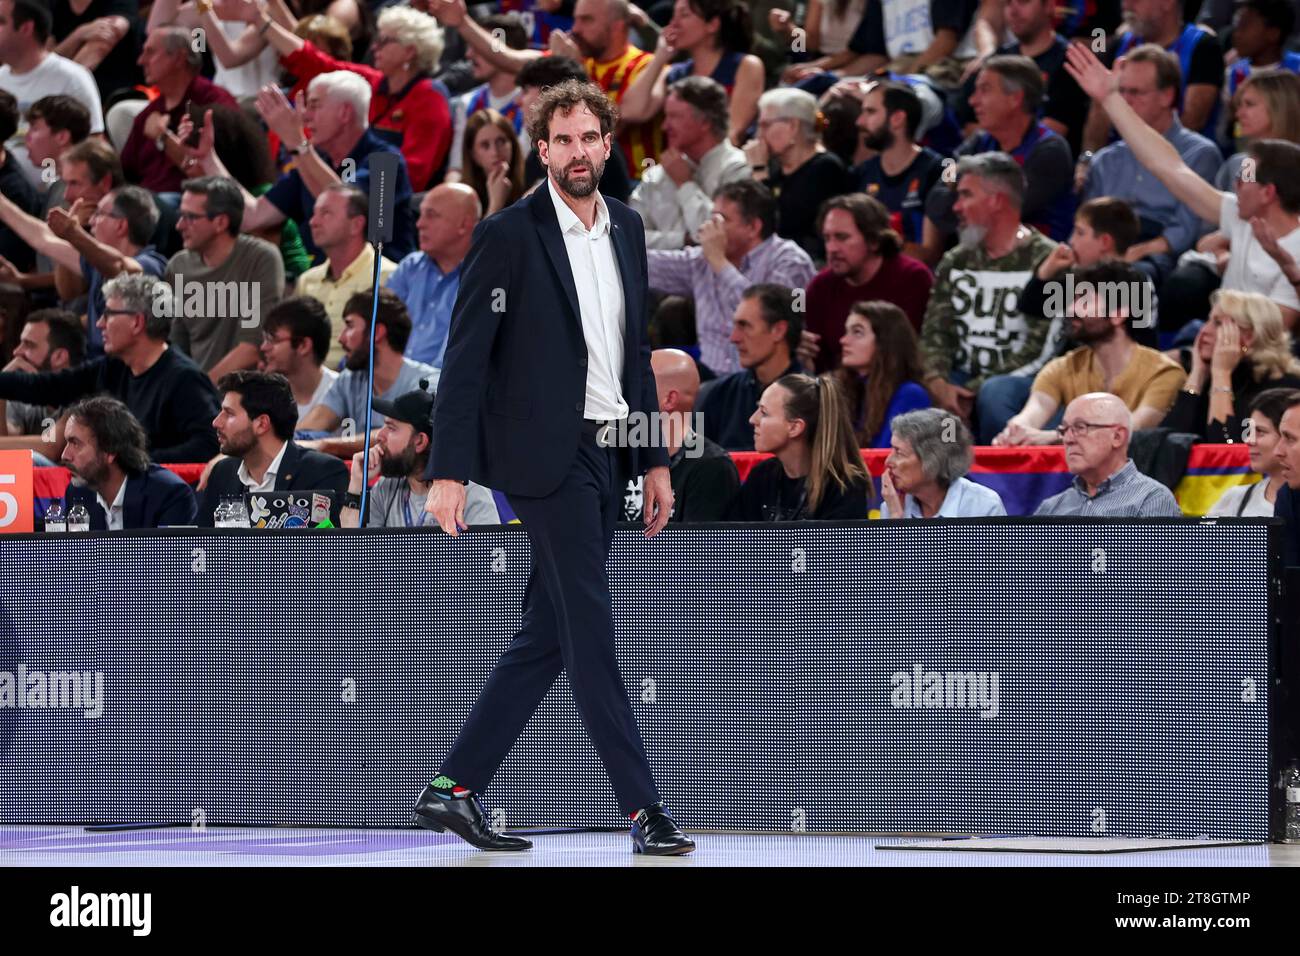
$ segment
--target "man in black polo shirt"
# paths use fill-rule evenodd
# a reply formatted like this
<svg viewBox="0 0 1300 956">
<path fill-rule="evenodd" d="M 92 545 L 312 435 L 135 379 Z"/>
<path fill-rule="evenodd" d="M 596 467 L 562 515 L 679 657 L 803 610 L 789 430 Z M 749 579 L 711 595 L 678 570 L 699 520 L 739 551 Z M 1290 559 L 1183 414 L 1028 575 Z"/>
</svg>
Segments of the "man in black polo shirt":
<svg viewBox="0 0 1300 956">
<path fill-rule="evenodd" d="M 669 522 L 723 521 L 730 504 L 741 486 L 738 471 L 727 450 L 693 429 L 693 414 L 700 385 L 698 368 L 690 355 L 678 349 L 660 349 L 652 352 L 651 363 L 655 378 L 662 429 L 662 442 L 669 455 L 670 479 L 674 497 L 674 507 Z M 620 517 L 621 521 L 638 522 L 643 518 L 643 475 L 627 480 Z"/>
<path fill-rule="evenodd" d="M 705 436 L 728 450 L 753 450 L 753 429 L 749 421 L 765 388 L 784 375 L 803 371 L 793 358 L 802 333 L 802 320 L 795 308 L 795 291 L 787 287 L 765 283 L 751 286 L 745 290 L 734 314 L 731 341 L 737 349 L 742 370 L 709 383 L 702 391 L 699 406 Z"/>
</svg>

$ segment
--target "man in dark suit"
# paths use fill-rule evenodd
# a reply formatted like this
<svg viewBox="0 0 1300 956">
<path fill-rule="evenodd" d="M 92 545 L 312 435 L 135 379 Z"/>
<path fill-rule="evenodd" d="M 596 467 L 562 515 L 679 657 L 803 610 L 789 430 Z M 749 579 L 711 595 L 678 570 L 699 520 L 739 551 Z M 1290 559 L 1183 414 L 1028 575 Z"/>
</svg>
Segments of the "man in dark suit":
<svg viewBox="0 0 1300 956">
<path fill-rule="evenodd" d="M 178 475 L 150 462 L 145 431 L 123 402 L 109 397 L 97 397 L 75 404 L 68 413 L 62 462 L 73 473 L 73 482 L 68 486 L 63 503 L 65 514 L 75 504 L 84 504 L 89 514 L 91 531 L 118 530 L 194 524 L 196 506 L 193 491 Z"/>
<path fill-rule="evenodd" d="M 213 527 L 215 509 L 223 496 L 253 492 L 326 490 L 334 492 L 330 517 L 336 527 L 349 479 L 348 469 L 340 459 L 301 447 L 291 440 L 297 423 L 297 405 L 289 381 L 281 374 L 245 370 L 227 374 L 218 383 L 222 407 L 213 422 L 224 457 L 213 468 L 199 506 L 199 525 Z"/>
<path fill-rule="evenodd" d="M 418 798 L 414 822 L 432 830 L 450 830 L 481 849 L 526 850 L 530 842 L 492 831 L 478 798 L 562 669 L 566 672 L 581 719 L 604 765 L 623 813 L 630 815 L 634 852 L 681 855 L 695 848 L 662 806 L 617 663 L 606 560 L 621 499 L 620 474 L 644 475 L 645 534 L 652 537 L 666 524 L 674 504 L 664 448 L 616 448 L 610 439 L 621 419 L 657 412 L 657 395 L 646 338 L 647 292 L 644 228 L 637 213 L 595 191 L 609 154 L 617 112 L 598 87 L 570 80 L 543 91 L 528 130 L 549 175 L 535 193 L 479 224 L 465 261 L 433 416 L 433 444 L 425 478 L 433 483 L 426 508 L 453 537 L 464 528 L 465 482 L 472 481 L 505 492 L 530 539 L 532 566 L 520 629 L 494 669 L 440 771 Z"/>
</svg>

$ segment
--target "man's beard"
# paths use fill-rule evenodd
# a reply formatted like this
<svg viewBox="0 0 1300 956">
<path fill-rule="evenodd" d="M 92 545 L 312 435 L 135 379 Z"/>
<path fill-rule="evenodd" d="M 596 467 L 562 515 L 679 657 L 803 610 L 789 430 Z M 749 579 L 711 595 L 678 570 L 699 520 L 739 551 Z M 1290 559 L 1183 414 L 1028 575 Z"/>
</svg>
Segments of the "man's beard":
<svg viewBox="0 0 1300 956">
<path fill-rule="evenodd" d="M 256 446 L 256 439 L 250 428 L 244 436 L 227 433 L 227 437 L 220 440 L 220 451 L 224 455 L 241 459 Z"/>
<path fill-rule="evenodd" d="M 85 487 L 97 492 L 102 488 L 108 476 L 109 468 L 102 457 L 97 457 L 82 472 L 69 464 L 69 469 L 72 473 L 72 484 L 81 487 Z"/>
<path fill-rule="evenodd" d="M 958 231 L 959 245 L 966 247 L 975 247 L 982 243 L 988 232 L 988 227 L 983 225 L 967 224 L 960 226 Z"/>
<path fill-rule="evenodd" d="M 890 129 L 882 127 L 874 132 L 864 133 L 862 137 L 863 145 L 867 148 L 879 152 L 885 151 L 894 145 L 896 138 Z"/>
<path fill-rule="evenodd" d="M 581 164 L 590 166 L 590 174 L 588 179 L 579 181 L 571 179 L 567 173 L 567 169 L 557 174 L 556 181 L 560 189 L 565 193 L 574 198 L 585 198 L 596 191 L 605 165 L 605 161 L 595 162 L 588 161 Z M 570 166 L 580 164 L 571 162 Z"/>
<path fill-rule="evenodd" d="M 368 344 L 364 344 L 354 349 L 347 354 L 345 364 L 346 369 L 358 371 L 367 369 L 369 364 L 369 348 Z"/>
<path fill-rule="evenodd" d="M 1081 322 L 1077 331 L 1072 331 L 1073 340 L 1080 345 L 1096 345 L 1113 339 L 1117 333 L 1116 327 L 1108 323 L 1099 329 L 1090 330 L 1085 322 Z"/>
<path fill-rule="evenodd" d="M 397 478 L 406 478 L 413 472 L 416 462 L 416 456 L 409 444 L 399 456 L 390 454 L 383 457 L 380 464 L 380 473 L 382 477 Z"/>
</svg>

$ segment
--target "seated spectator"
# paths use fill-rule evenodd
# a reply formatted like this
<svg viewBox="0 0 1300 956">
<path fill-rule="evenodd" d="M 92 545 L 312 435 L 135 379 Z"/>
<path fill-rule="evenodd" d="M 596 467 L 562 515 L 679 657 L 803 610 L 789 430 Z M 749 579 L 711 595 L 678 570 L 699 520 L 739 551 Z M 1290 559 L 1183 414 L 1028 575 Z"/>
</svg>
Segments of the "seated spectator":
<svg viewBox="0 0 1300 956">
<path fill-rule="evenodd" d="M 151 195 L 140 187 L 122 186 L 109 192 L 92 205 L 85 199 L 76 199 L 70 210 L 56 208 L 49 210 L 48 223 L 18 209 L 7 199 L 0 197 L 0 219 L 12 226 L 18 235 L 59 267 L 79 280 L 76 285 L 63 284 L 64 292 L 79 293 L 83 288 L 87 290 L 86 307 L 90 355 L 103 352 L 103 343 L 98 321 L 104 309 L 103 285 L 107 280 L 122 274 L 162 275 L 167 263 L 149 242 L 158 221 L 158 210 Z M 88 230 L 80 223 L 87 219 Z"/>
<path fill-rule="evenodd" d="M 1119 397 L 1132 414 L 1133 429 L 1157 428 L 1165 418 L 1187 377 L 1179 364 L 1157 350 L 1136 344 L 1130 334 L 1133 307 L 1146 283 L 1143 275 L 1125 263 L 1108 261 L 1074 273 L 1074 290 L 1076 297 L 1070 309 L 1070 336 L 1079 347 L 1048 363 L 1034 379 L 1028 402 L 993 439 L 992 445 L 1044 445 L 1060 443 L 1060 434 L 1049 427 L 1058 412 L 1082 394 L 1106 392 Z"/>
<path fill-rule="evenodd" d="M 1287 51 L 1286 46 L 1296 23 L 1296 11 L 1294 0 L 1240 0 L 1235 5 L 1230 42 L 1236 56 L 1227 70 L 1222 98 L 1224 120 L 1220 142 L 1229 145 L 1238 137 L 1253 135 L 1233 126 L 1241 119 L 1238 109 L 1238 95 L 1251 78 L 1264 71 L 1300 73 L 1300 52 Z"/>
<path fill-rule="evenodd" d="M 248 22 L 257 12 L 257 5 L 224 3 L 200 7 L 188 1 L 182 5 L 181 0 L 152 0 L 148 7 L 148 20 L 145 26 L 146 35 L 160 26 L 175 24 L 190 30 L 202 29 L 213 60 L 213 82 L 225 89 L 238 100 L 255 96 L 264 85 L 276 81 L 280 68 L 278 55 L 258 32 L 261 24 Z M 348 43 L 348 55 L 350 59 L 351 46 L 346 27 L 331 17 L 340 37 Z M 334 0 L 329 0 L 336 10 L 344 6 Z M 304 22 L 314 18 L 303 16 Z M 313 19 L 325 20 L 324 16 Z"/>
<path fill-rule="evenodd" d="M 729 140 L 736 145 L 744 142 L 758 112 L 758 101 L 764 85 L 764 68 L 761 60 L 749 53 L 752 42 L 752 28 L 748 6 L 735 0 L 675 0 L 671 22 L 660 36 L 652 59 L 637 75 L 618 104 L 624 121 L 631 123 L 646 122 L 662 113 L 669 85 L 689 76 L 709 76 L 726 89 L 730 103 Z M 680 53 L 687 57 L 668 65 Z"/>
<path fill-rule="evenodd" d="M 725 89 L 708 77 L 687 77 L 671 87 L 665 104 L 663 126 L 668 145 L 661 155 L 659 164 L 644 170 L 629 203 L 642 217 L 645 225 L 647 249 L 676 250 L 697 242 L 699 229 L 712 215 L 712 197 L 723 184 L 750 179 L 751 169 L 745 154 L 727 139 L 728 107 Z"/>
<path fill-rule="evenodd" d="M 1286 401 L 1286 408 L 1280 420 L 1276 455 L 1281 460 L 1284 485 L 1278 492 L 1274 512 L 1275 516 L 1284 519 L 1286 526 L 1284 534 L 1284 562 L 1288 568 L 1300 566 L 1300 391 L 1291 391 Z"/>
<path fill-rule="evenodd" d="M 965 478 L 974 460 L 973 438 L 968 428 L 956 416 L 942 410 L 930 408 L 908 412 L 892 420 L 891 450 L 881 481 L 881 518 L 984 517 L 1006 515 L 1005 507 L 996 491 Z"/>
<path fill-rule="evenodd" d="M 776 202 L 765 187 L 749 180 L 722 185 L 714 196 L 714 217 L 699 227 L 699 246 L 678 250 L 647 250 L 649 288 L 666 294 L 693 297 L 701 363 L 715 375 L 732 374 L 742 366 L 730 336 L 733 315 L 746 289 L 755 284 L 769 284 L 803 289 L 816 272 L 810 256 L 794 242 L 775 236 Z"/>
<path fill-rule="evenodd" d="M 104 133 L 103 111 L 99 91 L 93 76 L 87 68 L 52 51 L 48 46 L 52 28 L 52 19 L 49 7 L 43 0 L 0 0 L 0 21 L 7 25 L 0 35 L 0 88 L 14 96 L 22 113 L 43 96 L 67 95 L 86 105 L 90 116 L 90 134 Z M 33 166 L 20 144 L 13 150 L 33 186 L 40 180 L 40 170 Z"/>
<path fill-rule="evenodd" d="M 429 191 L 421 202 L 417 224 L 420 248 L 403 259 L 388 282 L 388 288 L 405 304 L 412 323 L 411 335 L 405 350 L 406 359 L 440 368 L 447 344 L 452 312 L 459 289 L 462 264 L 470 249 L 474 231 L 482 216 L 482 206 L 469 184 L 441 184 Z"/>
<path fill-rule="evenodd" d="M 834 369 L 839 361 L 839 345 L 852 305 L 872 299 L 897 305 L 916 331 L 920 329 L 933 284 L 933 273 L 921 262 L 900 252 L 904 243 L 890 224 L 888 212 L 880 202 L 859 192 L 826 200 L 818 216 L 818 228 L 824 238 L 827 265 L 806 284 L 805 350 L 800 357 L 805 364 L 812 364 L 818 372 Z"/>
<path fill-rule="evenodd" d="M 220 440 L 221 459 L 213 467 L 198 507 L 198 524 L 212 528 L 216 506 L 224 497 L 252 492 L 294 491 L 330 491 L 335 494 L 330 517 L 336 527 L 349 479 L 347 466 L 337 458 L 301 447 L 292 440 L 296 422 L 296 404 L 287 379 L 277 374 L 242 369 L 225 376 L 216 386 L 221 394 L 220 409 L 212 424 Z"/>
<path fill-rule="evenodd" d="M 867 518 L 872 486 L 852 431 L 848 408 L 841 391 L 830 376 L 814 377 L 798 373 L 783 376 L 765 389 L 751 418 L 754 449 L 774 456 L 755 465 L 744 482 L 730 512 L 730 520 L 756 522 L 827 520 L 861 520 Z"/>
<path fill-rule="evenodd" d="M 294 296 L 281 300 L 263 318 L 261 352 L 263 371 L 281 374 L 289 381 L 297 405 L 299 422 L 306 419 L 313 409 L 320 404 L 340 374 L 324 365 L 332 338 L 330 318 L 319 300 L 306 296 Z"/>
<path fill-rule="evenodd" d="M 145 431 L 123 402 L 106 396 L 83 400 L 69 409 L 66 430 L 66 444 L 60 460 L 73 474 L 63 500 L 64 514 L 76 503 L 84 505 L 90 515 L 90 531 L 119 530 L 194 525 L 196 521 L 196 499 L 188 484 L 169 470 L 150 461 Z"/>
<path fill-rule="evenodd" d="M 343 70 L 362 77 L 370 91 L 366 110 L 358 113 L 361 128 L 370 125 L 370 134 L 385 143 L 399 145 L 413 190 L 426 190 L 446 160 L 451 143 L 452 127 L 449 105 L 444 95 L 434 86 L 431 78 L 441 59 L 444 46 L 444 32 L 432 16 L 409 7 L 390 7 L 380 12 L 373 46 L 374 66 L 332 58 L 273 19 L 265 10 L 260 15 L 267 42 L 279 53 L 287 70 L 303 80 Z M 326 148 L 316 123 L 312 121 L 313 138 L 330 156 L 351 154 L 351 148 L 337 151 Z M 302 139 L 280 137 L 290 149 Z M 360 159 L 374 150 L 368 149 L 357 157 L 359 168 Z"/>
<path fill-rule="evenodd" d="M 976 394 L 986 377 L 1016 370 L 1040 355 L 1051 323 L 1040 317 L 1022 314 L 1018 306 L 1019 293 L 1055 245 L 1034 229 L 1020 223 L 1025 184 L 1024 174 L 1015 160 L 999 152 L 961 158 L 957 170 L 957 198 L 954 209 L 962 226 L 962 243 L 945 254 L 938 267 L 921 334 L 921 346 L 927 369 L 926 385 L 937 405 L 968 419 L 972 415 Z"/>
<path fill-rule="evenodd" d="M 526 183 L 523 168 L 523 153 L 512 123 L 501 114 L 490 108 L 476 112 L 466 123 L 467 159 L 462 170 L 462 181 L 475 192 L 487 215 L 491 215 L 512 204 L 524 195 Z"/>
<path fill-rule="evenodd" d="M 321 302 L 333 326 L 329 338 L 332 342 L 342 328 L 344 305 L 354 294 L 372 289 L 374 284 L 375 250 L 367 240 L 369 196 L 354 186 L 339 184 L 324 189 L 315 204 L 311 220 L 312 233 L 326 261 L 307 270 L 297 279 L 296 294 L 313 298 Z M 380 285 L 387 285 L 398 265 L 385 255 L 380 260 Z M 337 368 L 344 354 L 341 348 L 331 348 L 326 361 L 331 369 Z"/>
<path fill-rule="evenodd" d="M 1128 454 L 1133 418 L 1120 397 L 1106 393 L 1090 393 L 1074 399 L 1067 407 L 1060 430 L 1063 438 L 1067 468 L 1074 478 L 1070 488 L 1041 502 L 1034 514 L 1038 516 L 1071 516 L 1132 518 L 1181 517 L 1182 513 L 1171 491 L 1158 481 L 1139 472 Z"/>
<path fill-rule="evenodd" d="M 66 183 L 59 175 L 59 157 L 73 146 L 86 140 L 90 129 L 90 114 L 85 105 L 66 95 L 55 95 L 42 98 L 31 105 L 26 112 L 27 127 L 23 139 L 28 158 L 40 174 L 35 184 L 40 202 L 35 218 L 46 220 L 50 210 L 65 205 Z M 55 265 L 49 258 L 38 253 L 33 270 L 20 280 L 20 284 L 33 295 L 34 302 L 41 304 L 55 304 Z"/>
<path fill-rule="evenodd" d="M 0 191 L 7 205 L 12 205 L 24 214 L 31 215 L 39 211 L 41 204 L 36 190 L 22 170 L 18 162 L 5 145 L 13 138 L 18 127 L 20 114 L 17 102 L 12 94 L 0 88 Z M 6 222 L 0 222 L 0 257 L 12 263 L 21 271 L 31 271 L 34 264 L 33 251 Z"/>
<path fill-rule="evenodd" d="M 1008 155 L 1023 169 L 1026 184 L 1021 212 L 1021 219 L 1053 239 L 1064 240 L 1070 233 L 1075 205 L 1073 191 L 1074 165 L 1067 141 L 1036 118 L 1044 93 L 1043 77 L 1032 60 L 1021 56 L 995 56 L 986 61 L 979 74 L 971 101 L 981 130 L 963 142 L 956 152 L 958 158 L 996 152 Z M 942 182 L 932 190 L 926 204 L 926 216 L 940 236 L 949 237 L 957 233 L 953 190 Z"/>
<path fill-rule="evenodd" d="M 1135 7 L 1127 17 L 1132 28 L 1119 35 L 1118 42 L 1107 44 L 1108 65 L 1112 66 L 1134 49 L 1147 43 L 1159 46 L 1177 57 L 1181 67 L 1180 118 L 1183 127 L 1212 139 L 1218 124 L 1220 92 L 1224 82 L 1224 65 L 1221 45 L 1214 33 L 1204 27 L 1185 21 L 1184 0 L 1149 0 L 1140 10 Z M 1105 118 L 1101 110 L 1093 107 L 1085 129 L 1084 145 L 1087 150 L 1099 150 L 1106 142 Z M 1121 129 L 1118 135 L 1128 138 Z"/>
<path fill-rule="evenodd" d="M 856 179 L 856 189 L 881 202 L 891 214 L 891 224 L 903 238 L 903 252 L 933 267 L 943 250 L 938 245 L 932 250 L 923 247 L 926 196 L 940 180 L 944 161 L 934 150 L 917 144 L 918 132 L 923 116 L 923 105 L 917 94 L 905 82 L 881 81 L 869 84 L 857 122 L 864 146 L 877 154 L 851 169 L 851 178 Z"/>
<path fill-rule="evenodd" d="M 856 438 L 861 448 L 888 448 L 891 442 L 891 420 L 906 412 L 930 407 L 930 396 L 920 381 L 924 374 L 915 330 L 901 309 L 889 302 L 861 301 L 852 306 L 840 344 L 843 358 L 834 375 L 847 398 Z"/>
<path fill-rule="evenodd" d="M 1187 382 L 1163 423 L 1164 427 L 1199 435 L 1204 442 L 1229 443 L 1242 440 L 1243 428 L 1255 396 L 1267 389 L 1300 387 L 1300 361 L 1292 353 L 1292 337 L 1283 327 L 1278 305 L 1260 295 L 1220 290 L 1213 295 L 1210 319 L 1199 332 L 1186 363 L 1188 370 Z"/>
<path fill-rule="evenodd" d="M 267 193 L 258 198 L 243 189 L 245 209 L 242 227 L 245 232 L 257 232 L 292 219 L 300 225 L 305 246 L 314 257 L 320 254 L 309 227 L 317 196 L 330 186 L 345 182 L 368 193 L 370 173 L 369 156 L 382 152 L 396 153 L 399 157 L 393 188 L 393 237 L 386 250 L 397 260 L 414 249 L 414 227 L 410 208 L 411 184 L 399 150 L 366 125 L 372 97 L 370 85 L 356 73 L 337 71 L 312 78 L 305 97 L 300 96 L 300 109 L 293 108 L 277 87 L 265 87 L 257 99 L 259 114 L 288 151 L 297 157 L 292 170 L 282 175 Z M 213 147 L 215 135 L 211 110 L 206 114 L 197 146 L 188 148 L 189 157 L 205 175 L 232 178 Z"/>
<path fill-rule="evenodd" d="M 723 521 L 740 484 L 738 471 L 730 456 L 722 446 L 693 430 L 692 420 L 700 385 L 699 373 L 694 360 L 685 352 L 675 349 L 656 349 L 651 354 L 662 426 L 662 443 L 668 454 L 674 503 L 670 522 Z M 627 480 L 619 520 L 640 523 L 644 515 L 643 474 Z"/>
<path fill-rule="evenodd" d="M 769 385 L 781 378 L 802 371 L 794 358 L 801 331 L 801 317 L 794 307 L 794 295 L 788 287 L 772 284 L 756 284 L 745 289 L 735 311 L 731 341 L 739 354 L 742 370 L 710 382 L 701 393 L 699 407 L 706 436 L 728 450 L 752 450 L 754 433 L 750 421 L 754 408 Z"/>
<path fill-rule="evenodd" d="M 998 47 L 996 53 L 1002 55 L 1023 55 L 1033 60 L 1044 78 L 1045 88 L 1044 100 L 1039 109 L 1040 118 L 1044 124 L 1067 140 L 1074 156 L 1080 155 L 1083 129 L 1089 105 L 1087 98 L 1063 69 L 1068 41 L 1055 27 L 1062 12 L 1061 7 L 1072 5 L 1054 0 L 1013 0 L 1005 4 L 1004 13 L 1007 30 L 1014 39 Z M 974 123 L 976 118 L 969 105 L 969 98 L 974 92 L 976 73 L 970 71 L 955 99 L 957 116 L 963 126 Z"/>
<path fill-rule="evenodd" d="M 203 56 L 193 48 L 191 32 L 181 27 L 165 26 L 154 30 L 147 39 L 139 58 L 146 83 L 158 89 L 160 93 L 135 118 L 121 154 L 123 169 L 128 181 L 163 196 L 164 200 L 174 205 L 178 200 L 188 155 L 182 142 L 164 134 L 178 130 L 182 118 L 192 106 L 238 106 L 231 95 L 202 76 Z"/>
<path fill-rule="evenodd" d="M 943 87 L 954 88 L 959 84 L 964 64 L 977 55 L 975 20 L 980 4 L 977 0 L 922 0 L 887 17 L 882 4 L 868 3 L 863 16 L 844 52 L 811 62 L 809 71 L 824 70 L 847 76 L 867 75 L 887 66 L 892 73 L 925 74 Z"/>
<path fill-rule="evenodd" d="M 42 372 L 58 372 L 81 364 L 85 358 L 86 337 L 78 316 L 64 310 L 46 309 L 28 313 L 13 358 L 3 371 Z M 0 449 L 32 449 L 35 466 L 52 466 L 63 453 L 66 415 L 57 405 L 31 405 L 18 401 L 0 402 L 5 411 L 0 417 Z"/>
<path fill-rule="evenodd" d="M 138 0 L 51 0 L 52 23 L 51 36 L 56 43 L 55 52 L 92 70 L 102 97 L 107 99 L 118 90 L 134 86 L 140 82 L 140 72 L 136 65 L 141 39 Z"/>
<path fill-rule="evenodd" d="M 516 73 L 502 68 L 471 46 L 466 51 L 473 78 L 479 84 L 451 101 L 452 132 L 445 182 L 461 181 L 464 168 L 466 147 L 465 126 L 469 117 L 484 109 L 495 110 L 509 121 L 522 147 L 526 141 L 525 125 L 526 113 L 520 101 L 520 91 Z M 485 17 L 481 26 L 510 49 L 519 50 L 527 48 L 527 36 L 519 16 L 513 13 Z"/>
<path fill-rule="evenodd" d="M 1300 178 L 1294 173 L 1300 166 L 1300 145 L 1278 140 L 1254 141 L 1247 150 L 1252 161 L 1249 178 L 1244 173 L 1236 185 L 1236 194 L 1221 192 L 1184 164 L 1176 149 L 1161 135 L 1146 124 L 1117 92 L 1115 75 L 1104 67 L 1088 49 L 1078 45 L 1071 48 L 1067 68 L 1094 100 L 1099 102 L 1140 163 L 1201 219 L 1221 227 L 1234 254 L 1228 256 L 1221 289 L 1260 293 L 1272 299 L 1282 310 L 1284 324 L 1291 329 L 1300 313 L 1300 298 L 1291 279 L 1300 284 L 1300 271 L 1295 260 L 1300 254 Z"/>
<path fill-rule="evenodd" d="M 278 249 L 262 239 L 239 234 L 245 209 L 240 187 L 232 179 L 206 176 L 184 182 L 178 224 L 185 248 L 167 263 L 165 279 L 169 286 L 183 289 L 171 331 L 172 345 L 189 355 L 216 382 L 228 372 L 256 367 L 259 355 L 261 319 L 284 293 L 283 263 Z"/>
<path fill-rule="evenodd" d="M 516 80 L 520 88 L 520 107 L 526 117 L 545 88 L 573 79 L 583 82 L 591 80 L 579 61 L 565 56 L 546 56 L 531 59 L 517 74 Z M 623 124 L 623 130 L 611 151 L 599 183 L 599 190 L 603 196 L 627 203 L 634 189 L 625 153 L 629 130 L 645 124 Z M 526 154 L 524 169 L 525 182 L 529 188 L 546 178 L 547 172 L 536 150 L 529 141 L 525 143 Z M 528 133 L 525 125 L 524 136 L 528 141 Z"/>
<path fill-rule="evenodd" d="M 153 460 L 159 463 L 208 461 L 217 451 L 217 439 L 210 422 L 219 405 L 212 381 L 184 354 L 167 346 L 167 336 L 172 324 L 171 290 L 161 279 L 142 273 L 122 274 L 104 284 L 106 307 L 99 320 L 106 355 L 66 370 L 38 373 L 0 372 L 0 398 L 40 405 L 62 405 L 100 393 L 121 399 L 146 431 Z"/>
<path fill-rule="evenodd" d="M 1129 249 L 1125 257 L 1158 283 L 1167 278 L 1179 256 L 1192 247 L 1203 229 L 1197 215 L 1143 169 L 1130 144 L 1121 140 L 1104 147 L 1091 161 L 1083 194 L 1085 199 L 1108 197 L 1122 199 L 1133 207 L 1141 223 L 1139 242 Z M 1180 77 L 1177 57 L 1152 43 L 1136 48 L 1123 60 L 1119 72 L 1119 88 L 1124 99 L 1151 129 L 1162 135 L 1178 153 L 1183 163 L 1208 183 L 1212 181 L 1222 159 L 1217 147 L 1208 139 L 1181 126 L 1176 114 Z"/>
<path fill-rule="evenodd" d="M 368 404 L 375 398 L 390 400 L 417 388 L 424 378 L 436 389 L 440 373 L 437 368 L 403 357 L 411 332 L 410 314 L 400 299 L 391 289 L 381 289 L 374 332 L 373 379 L 367 389 L 373 303 L 371 290 L 355 294 L 344 306 L 344 328 L 339 338 L 347 352 L 345 367 L 322 400 L 307 417 L 298 423 L 299 430 L 311 438 L 305 446 L 349 458 L 375 438 L 363 434 Z M 383 414 L 375 412 L 371 418 L 375 435 L 383 422 Z M 335 433 L 342 429 L 342 434 L 330 439 L 319 439 L 315 435 Z"/>
<path fill-rule="evenodd" d="M 427 465 L 432 438 L 432 415 L 434 396 L 422 381 L 420 388 L 404 394 L 393 401 L 374 400 L 374 408 L 385 416 L 377 438 L 367 451 L 359 451 L 353 456 L 348 494 L 341 515 L 342 527 L 359 527 L 364 455 L 370 454 L 370 474 L 382 476 L 368 493 L 366 527 L 404 528 L 438 526 L 433 517 L 424 510 L 431 484 L 421 478 Z M 471 481 L 466 488 L 467 495 L 463 518 L 466 525 L 496 525 L 501 523 L 492 491 Z"/>
<path fill-rule="evenodd" d="M 1227 489 L 1207 512 L 1208 517 L 1270 517 L 1274 515 L 1278 493 L 1286 484 L 1284 477 L 1284 461 L 1277 454 L 1282 416 L 1297 394 L 1293 389 L 1269 389 L 1257 394 L 1251 405 L 1250 424 L 1242 440 L 1248 445 L 1251 471 L 1263 477 L 1261 481 L 1246 485 L 1237 485 Z"/>
<path fill-rule="evenodd" d="M 1020 294 L 1017 308 L 1034 323 L 1041 319 L 1049 324 L 1040 354 L 1025 365 L 1006 374 L 989 377 L 979 391 L 976 401 L 977 444 L 989 445 L 1028 401 L 1035 377 L 1049 361 L 1064 354 L 1069 344 L 1068 322 L 1062 293 L 1077 272 L 1111 259 L 1123 259 L 1125 253 L 1136 241 L 1141 227 L 1131 207 L 1121 200 L 1104 197 L 1083 202 L 1076 214 L 1074 229 L 1068 243 L 1059 244 L 1040 264 Z M 1154 284 L 1144 279 L 1143 294 L 1129 305 L 1131 335 L 1138 344 L 1154 346 L 1157 308 Z M 1051 429 L 1059 416 L 1047 423 Z"/>
<path fill-rule="evenodd" d="M 1215 187 L 1230 193 L 1240 176 L 1242 163 L 1247 157 L 1244 147 L 1253 140 L 1280 139 L 1300 144 L 1300 74 L 1277 68 L 1256 69 L 1242 81 L 1233 100 L 1235 111 L 1235 136 L 1233 142 L 1241 144 L 1241 148 L 1232 152 L 1219 168 L 1214 180 Z"/>
<path fill-rule="evenodd" d="M 760 99 L 759 140 L 746 145 L 746 154 L 753 165 L 755 179 L 768 185 L 778 200 L 777 234 L 798 244 L 814 258 L 822 258 L 823 246 L 817 223 L 817 212 L 826 200 L 850 191 L 854 184 L 841 159 L 833 153 L 825 150 L 821 143 L 817 101 L 811 94 L 799 89 L 779 88 L 764 93 Z"/>
</svg>

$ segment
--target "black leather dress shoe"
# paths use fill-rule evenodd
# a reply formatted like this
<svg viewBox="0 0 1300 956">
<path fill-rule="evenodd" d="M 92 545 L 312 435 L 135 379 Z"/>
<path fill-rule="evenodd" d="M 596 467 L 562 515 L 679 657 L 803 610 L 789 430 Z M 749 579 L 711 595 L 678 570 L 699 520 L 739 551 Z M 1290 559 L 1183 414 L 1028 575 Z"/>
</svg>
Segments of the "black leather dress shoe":
<svg viewBox="0 0 1300 956">
<path fill-rule="evenodd" d="M 446 798 L 427 785 L 414 808 L 413 822 L 420 827 L 438 832 L 450 831 L 478 849 L 496 851 L 510 851 L 531 849 L 531 841 L 498 833 L 491 828 L 477 794 L 461 798 Z"/>
<path fill-rule="evenodd" d="M 667 812 L 661 802 L 645 809 L 644 815 L 633 821 L 631 833 L 634 853 L 641 853 L 649 855 L 685 855 L 695 850 L 695 843 L 687 837 Z"/>
</svg>

